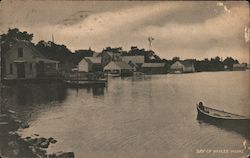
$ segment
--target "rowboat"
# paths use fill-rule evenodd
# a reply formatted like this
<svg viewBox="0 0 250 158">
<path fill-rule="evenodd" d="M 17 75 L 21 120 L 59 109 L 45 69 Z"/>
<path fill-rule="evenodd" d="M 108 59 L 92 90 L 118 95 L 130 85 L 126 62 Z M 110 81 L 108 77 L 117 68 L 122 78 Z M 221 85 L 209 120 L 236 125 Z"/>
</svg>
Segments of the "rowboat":
<svg viewBox="0 0 250 158">
<path fill-rule="evenodd" d="M 220 110 L 215 109 L 204 106 L 202 102 L 201 101 L 198 105 L 197 103 L 197 113 L 198 111 L 197 119 L 202 120 L 206 122 L 212 123 L 218 125 L 225 127 L 236 128 L 246 129 L 250 129 L 250 117 L 248 117 L 240 115 L 227 112 Z"/>
</svg>

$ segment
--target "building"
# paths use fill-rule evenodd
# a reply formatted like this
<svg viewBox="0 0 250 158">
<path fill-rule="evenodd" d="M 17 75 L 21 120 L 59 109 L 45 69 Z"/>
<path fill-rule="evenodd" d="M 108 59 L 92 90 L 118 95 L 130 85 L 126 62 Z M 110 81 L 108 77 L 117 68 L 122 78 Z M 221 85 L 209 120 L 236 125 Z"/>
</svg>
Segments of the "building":
<svg viewBox="0 0 250 158">
<path fill-rule="evenodd" d="M 101 57 L 86 57 L 82 59 L 78 64 L 78 71 L 81 72 L 94 72 L 103 71 L 103 69 L 101 61 Z"/>
<path fill-rule="evenodd" d="M 35 47 L 32 43 L 25 41 L 21 41 L 19 40 L 14 43 L 10 49 L 6 52 L 5 59 L 5 64 L 6 70 L 5 79 L 32 79 L 42 77 L 46 77 L 56 75 L 58 71 L 58 67 L 59 61 L 52 60 L 48 59 L 41 54 Z"/>
<path fill-rule="evenodd" d="M 145 57 L 143 56 L 124 56 L 122 57 L 122 61 L 123 61 L 129 64 L 134 70 L 135 71 L 136 71 L 140 68 L 143 63 L 145 63 Z"/>
<path fill-rule="evenodd" d="M 122 60 L 122 56 L 121 53 L 106 51 L 104 51 L 98 55 L 97 56 L 97 57 L 101 57 L 102 59 L 102 65 L 105 66 L 112 61 L 119 62 L 123 61 Z"/>
<path fill-rule="evenodd" d="M 119 62 L 111 61 L 109 64 L 104 67 L 104 71 L 109 73 L 112 74 L 117 74 L 121 76 L 132 75 L 133 71 L 133 68 L 125 62 Z"/>
<path fill-rule="evenodd" d="M 247 68 L 247 64 L 243 63 L 241 64 L 233 64 L 233 71 L 245 71 Z"/>
<path fill-rule="evenodd" d="M 167 67 L 165 63 L 143 63 L 141 66 L 140 70 L 138 70 L 146 74 L 163 74 L 167 73 Z"/>
<path fill-rule="evenodd" d="M 127 63 L 132 62 L 132 63 L 140 65 L 141 64 L 145 63 L 145 57 L 141 55 L 142 56 L 137 55 L 139 56 L 124 56 L 122 57 L 122 61 L 126 62 Z"/>
<path fill-rule="evenodd" d="M 187 61 L 177 61 L 173 63 L 170 67 L 170 72 L 173 73 L 190 73 L 195 72 L 194 63 L 191 61 L 185 60 Z"/>
</svg>

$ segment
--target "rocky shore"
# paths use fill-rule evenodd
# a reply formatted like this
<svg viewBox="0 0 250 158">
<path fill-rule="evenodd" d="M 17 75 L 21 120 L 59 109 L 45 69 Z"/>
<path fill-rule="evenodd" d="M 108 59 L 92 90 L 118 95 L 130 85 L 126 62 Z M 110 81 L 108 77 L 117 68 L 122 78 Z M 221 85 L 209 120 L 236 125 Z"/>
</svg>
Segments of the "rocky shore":
<svg viewBox="0 0 250 158">
<path fill-rule="evenodd" d="M 72 152 L 60 152 L 52 154 L 48 154 L 47 152 L 47 148 L 48 148 L 50 144 L 53 144 L 58 143 L 56 142 L 58 141 L 51 137 L 49 138 L 40 137 L 39 134 L 35 134 L 31 137 L 22 138 L 17 132 L 19 128 L 29 128 L 29 124 L 27 122 L 19 120 L 16 116 L 15 112 L 11 110 L 5 110 L 4 112 L 0 113 L 0 157 L 3 158 L 11 157 L 12 158 L 74 158 L 74 153 Z"/>
</svg>

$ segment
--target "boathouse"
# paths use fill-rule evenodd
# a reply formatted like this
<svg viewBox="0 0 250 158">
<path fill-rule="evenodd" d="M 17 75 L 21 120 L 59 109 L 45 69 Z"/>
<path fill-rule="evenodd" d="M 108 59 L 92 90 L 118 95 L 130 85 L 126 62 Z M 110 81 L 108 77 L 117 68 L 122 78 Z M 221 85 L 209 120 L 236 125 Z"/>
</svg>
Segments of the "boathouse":
<svg viewBox="0 0 250 158">
<path fill-rule="evenodd" d="M 245 63 L 241 63 L 243 64 L 233 64 L 233 71 L 245 71 L 247 68 L 247 64 Z"/>
<path fill-rule="evenodd" d="M 98 71 L 100 72 L 101 71 L 102 73 L 103 69 L 101 61 L 101 57 L 86 57 L 82 59 L 78 64 L 79 72 L 98 72 Z"/>
<path fill-rule="evenodd" d="M 173 73 L 188 73 L 195 72 L 195 70 L 193 62 L 188 60 L 183 60 L 185 61 L 177 61 L 173 63 L 170 67 L 170 72 Z"/>
<path fill-rule="evenodd" d="M 163 74 L 167 73 L 167 67 L 165 63 L 143 63 L 141 66 L 140 71 L 146 74 Z"/>
<path fill-rule="evenodd" d="M 130 75 L 131 73 L 131 76 L 133 72 L 133 68 L 125 62 L 119 62 L 111 61 L 109 64 L 104 67 L 104 71 L 109 73 L 112 74 L 118 74 L 122 76 L 123 75 Z"/>
<path fill-rule="evenodd" d="M 5 57 L 4 57 L 6 65 L 5 64 L 6 69 L 5 71 L 6 73 L 4 78 L 7 80 L 12 79 L 31 79 L 40 78 L 48 76 L 56 75 L 58 71 L 58 65 L 59 61 L 52 60 L 48 59 L 41 54 L 35 47 L 32 43 L 25 41 L 17 40 L 6 53 Z"/>
</svg>

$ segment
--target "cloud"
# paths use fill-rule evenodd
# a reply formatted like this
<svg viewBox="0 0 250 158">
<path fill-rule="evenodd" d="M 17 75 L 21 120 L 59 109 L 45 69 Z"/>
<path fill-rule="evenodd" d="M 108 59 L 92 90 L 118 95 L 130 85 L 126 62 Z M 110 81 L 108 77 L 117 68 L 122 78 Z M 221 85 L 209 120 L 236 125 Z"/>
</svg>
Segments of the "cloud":
<svg viewBox="0 0 250 158">
<path fill-rule="evenodd" d="M 248 50 L 249 44 L 249 35 L 246 30 L 249 32 L 249 12 L 248 3 L 220 2 L 131 2 L 96 2 L 93 5 L 86 2 L 81 2 L 87 7 L 80 7 L 80 2 L 74 3 L 74 5 L 70 3 L 71 10 L 62 9 L 57 9 L 51 17 L 46 12 L 52 12 L 51 8 L 46 10 L 44 14 L 36 3 L 36 11 L 32 11 L 33 7 L 27 6 L 17 12 L 23 21 L 16 22 L 10 19 L 5 19 L 7 22 L 6 26 L 15 26 L 27 31 L 35 34 L 34 41 L 37 42 L 42 39 L 46 40 L 50 40 L 53 33 L 56 42 L 67 45 L 71 50 L 92 48 L 98 51 L 107 46 L 121 46 L 127 49 L 134 45 L 148 49 L 148 37 L 151 36 L 156 39 L 152 42 L 152 47 L 162 58 L 170 58 L 174 56 L 179 56 L 182 58 L 202 58 L 214 56 L 238 56 L 242 62 L 248 60 L 249 54 Z M 33 14 L 26 15 L 35 15 L 23 17 L 20 13 L 26 9 Z"/>
</svg>

